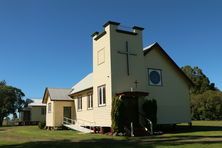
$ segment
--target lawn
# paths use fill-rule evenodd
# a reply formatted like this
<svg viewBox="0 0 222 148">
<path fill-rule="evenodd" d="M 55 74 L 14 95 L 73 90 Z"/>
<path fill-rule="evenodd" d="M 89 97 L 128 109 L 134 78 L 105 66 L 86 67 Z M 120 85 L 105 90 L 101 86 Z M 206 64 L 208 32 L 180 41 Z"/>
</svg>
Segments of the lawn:
<svg viewBox="0 0 222 148">
<path fill-rule="evenodd" d="M 84 134 L 74 131 L 69 130 L 57 131 L 53 131 L 41 130 L 36 126 L 29 126 L 7 127 L 0 127 L 0 148 L 13 147 L 22 148 L 26 148 L 30 147 L 35 148 L 50 148 L 59 147 L 63 148 L 74 147 L 115 147 L 148 147 L 153 148 L 158 147 L 162 148 L 167 147 L 178 147 L 180 148 L 185 147 L 197 148 L 195 147 L 204 148 L 209 148 L 207 147 L 216 148 L 214 147 L 222 148 L 222 121 L 193 121 L 193 128 L 191 129 L 185 125 L 180 125 L 176 127 L 176 130 L 168 132 L 162 135 L 155 136 L 141 137 L 115 137 L 106 135 L 94 134 Z"/>
</svg>

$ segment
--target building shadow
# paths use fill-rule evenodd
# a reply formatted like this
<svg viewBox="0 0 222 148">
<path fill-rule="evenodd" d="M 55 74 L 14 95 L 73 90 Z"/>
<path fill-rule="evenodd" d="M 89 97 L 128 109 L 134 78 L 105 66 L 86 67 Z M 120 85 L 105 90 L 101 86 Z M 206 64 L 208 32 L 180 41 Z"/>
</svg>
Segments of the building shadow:
<svg viewBox="0 0 222 148">
<path fill-rule="evenodd" d="M 185 125 L 176 125 L 177 126 L 169 128 L 164 128 L 160 129 L 163 130 L 165 134 L 166 133 L 186 133 L 199 132 L 216 131 L 222 131 L 222 126 L 194 126 L 190 127 Z"/>
<path fill-rule="evenodd" d="M 211 135 L 206 133 L 204 134 L 192 134 L 192 132 L 222 131 L 222 127 L 220 126 L 193 126 L 191 129 L 187 126 L 183 125 L 179 125 L 174 128 L 174 130 L 165 131 L 164 133 L 172 133 L 170 134 L 159 135 L 140 137 L 127 137 L 124 139 L 119 139 L 110 137 L 108 138 L 81 140 L 76 140 L 74 139 L 64 140 L 32 141 L 19 144 L 16 144 L 0 145 L 0 148 L 53 148 L 57 147 L 62 148 L 73 148 L 71 147 L 80 148 L 85 147 L 89 148 L 100 147 L 105 147 L 120 148 L 133 147 L 131 148 L 139 147 L 143 147 L 154 148 L 160 146 L 184 146 L 192 144 L 208 144 L 209 146 L 212 144 L 222 144 L 222 135 Z M 176 133 L 185 133 L 185 135 L 181 134 L 182 135 Z M 5 128 L 2 129 L 3 131 Z"/>
<path fill-rule="evenodd" d="M 49 141 L 42 141 L 28 142 L 20 144 L 14 144 L 10 145 L 0 146 L 0 148 L 58 148 L 89 148 L 99 148 L 97 147 L 106 148 L 132 148 L 139 147 L 154 148 L 160 146 L 184 146 L 192 144 L 208 144 L 209 146 L 212 144 L 221 144 L 222 142 L 222 136 L 165 136 L 163 137 L 159 136 L 159 137 L 155 136 L 151 136 L 149 137 L 135 137 L 129 138 L 125 140 L 105 139 L 97 139 L 85 140 L 75 141 L 69 140 Z M 207 140 L 204 138 L 211 138 L 214 140 Z"/>
<path fill-rule="evenodd" d="M 104 139 L 93 139 L 91 140 L 72 141 L 70 140 L 52 141 L 41 141 L 29 142 L 20 144 L 16 144 L 10 145 L 0 146 L 0 148 L 58 148 L 95 148 L 93 147 L 98 148 L 98 147 L 105 148 L 126 148 L 131 147 L 133 148 L 138 147 L 142 147 L 145 145 L 140 145 L 140 144 L 136 142 L 132 142 L 125 140 Z M 145 147 L 152 148 L 153 148 L 152 144 Z"/>
</svg>

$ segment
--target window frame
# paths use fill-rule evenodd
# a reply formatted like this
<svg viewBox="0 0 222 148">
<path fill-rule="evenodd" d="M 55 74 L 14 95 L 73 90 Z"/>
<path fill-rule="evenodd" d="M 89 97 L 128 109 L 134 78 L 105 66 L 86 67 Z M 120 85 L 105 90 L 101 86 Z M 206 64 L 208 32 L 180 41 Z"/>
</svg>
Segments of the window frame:
<svg viewBox="0 0 222 148">
<path fill-rule="evenodd" d="M 52 103 L 50 103 L 52 102 L 48 103 L 48 113 L 51 113 L 52 111 Z"/>
<path fill-rule="evenodd" d="M 92 110 L 93 108 L 93 96 L 92 92 L 90 93 L 88 93 L 87 96 L 87 108 L 88 110 Z"/>
<path fill-rule="evenodd" d="M 106 106 L 106 85 L 105 84 L 97 87 L 98 99 L 98 105 L 99 107 Z"/>
<path fill-rule="evenodd" d="M 105 47 L 101 48 L 101 49 L 97 51 L 97 64 L 98 66 L 104 63 L 105 63 Z M 99 56 L 103 56 L 103 59 L 99 59 L 102 58 Z M 102 61 L 101 62 L 101 60 L 102 60 Z"/>
<path fill-rule="evenodd" d="M 78 96 L 77 99 L 77 110 L 80 111 L 82 110 L 82 96 Z"/>
<path fill-rule="evenodd" d="M 148 73 L 147 71 L 148 75 L 148 82 L 149 86 L 159 86 L 159 87 L 163 86 L 162 72 L 162 69 L 150 68 L 148 68 Z M 160 75 L 160 84 L 152 84 L 150 77 L 150 72 L 152 72 L 153 71 L 158 71 L 158 72 Z"/>
</svg>

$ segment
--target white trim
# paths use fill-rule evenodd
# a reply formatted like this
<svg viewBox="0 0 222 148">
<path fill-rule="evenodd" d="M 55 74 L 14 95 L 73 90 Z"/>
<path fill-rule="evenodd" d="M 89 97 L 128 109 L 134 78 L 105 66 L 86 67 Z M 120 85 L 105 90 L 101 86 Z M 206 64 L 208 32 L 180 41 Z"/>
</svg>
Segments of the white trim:
<svg viewBox="0 0 222 148">
<path fill-rule="evenodd" d="M 92 93 L 88 93 L 87 98 L 87 108 L 88 110 L 92 110 L 93 108 L 93 94 Z"/>
<path fill-rule="evenodd" d="M 149 68 L 148 69 L 148 77 L 149 85 L 152 86 L 162 86 L 163 85 L 162 82 L 162 70 L 161 69 Z M 150 76 L 151 72 L 157 72 L 159 74 L 160 80 L 158 83 L 153 83 L 151 80 Z"/>
<path fill-rule="evenodd" d="M 78 96 L 77 99 L 77 111 L 82 111 L 82 96 Z M 79 101 L 80 101 L 80 102 L 79 103 Z M 80 105 L 80 106 L 79 107 L 79 105 Z"/>
<path fill-rule="evenodd" d="M 101 85 L 100 87 L 99 85 L 97 89 L 98 93 L 98 105 L 99 107 L 107 105 L 106 104 L 106 86 L 105 85 Z M 101 92 L 101 97 L 100 95 Z"/>
<path fill-rule="evenodd" d="M 52 102 L 48 103 L 48 107 L 47 112 L 50 113 L 52 112 L 52 103 L 50 103 Z"/>
</svg>

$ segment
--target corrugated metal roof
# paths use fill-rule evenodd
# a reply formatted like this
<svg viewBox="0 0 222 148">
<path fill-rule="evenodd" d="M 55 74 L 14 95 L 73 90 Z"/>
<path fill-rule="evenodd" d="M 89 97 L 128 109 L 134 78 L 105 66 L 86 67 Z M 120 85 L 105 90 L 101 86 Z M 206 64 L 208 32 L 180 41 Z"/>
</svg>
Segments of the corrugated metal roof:
<svg viewBox="0 0 222 148">
<path fill-rule="evenodd" d="M 72 98 L 68 96 L 70 91 L 71 91 L 71 89 L 59 88 L 48 88 L 49 95 L 51 99 L 52 100 L 56 101 L 57 100 L 66 100 L 64 101 L 68 100 L 72 100 Z"/>
<path fill-rule="evenodd" d="M 42 100 L 40 99 L 31 99 L 33 102 L 29 104 L 28 103 L 28 107 L 37 106 L 46 106 L 46 104 L 42 103 Z"/>
<path fill-rule="evenodd" d="M 46 104 L 39 102 L 34 102 L 27 105 L 30 107 L 33 106 L 46 106 Z"/>
<path fill-rule="evenodd" d="M 93 73 L 91 73 L 89 74 L 76 84 L 72 87 L 72 89 L 70 93 L 71 94 L 69 95 L 74 94 L 81 91 L 88 89 L 93 87 Z"/>
</svg>

